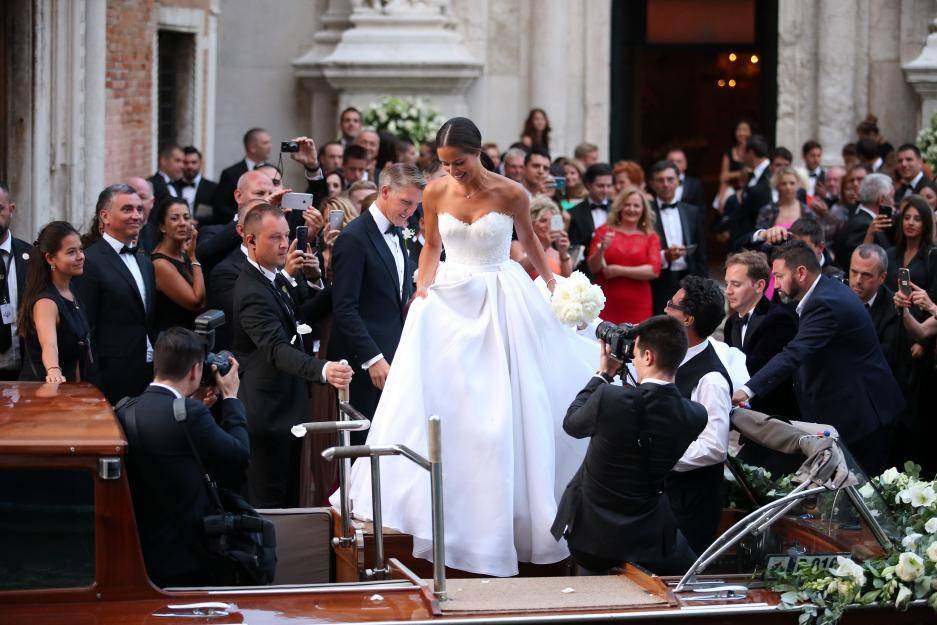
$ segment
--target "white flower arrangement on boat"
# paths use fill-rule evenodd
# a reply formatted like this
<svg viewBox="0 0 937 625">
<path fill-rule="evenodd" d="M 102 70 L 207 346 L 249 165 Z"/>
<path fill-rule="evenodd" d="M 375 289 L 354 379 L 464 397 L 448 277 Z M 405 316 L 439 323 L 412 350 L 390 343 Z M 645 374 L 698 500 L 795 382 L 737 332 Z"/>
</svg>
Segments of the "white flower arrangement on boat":
<svg viewBox="0 0 937 625">
<path fill-rule="evenodd" d="M 574 271 L 568 279 L 558 280 L 550 301 L 552 310 L 556 318 L 565 325 L 581 327 L 592 323 L 603 309 L 606 301 L 603 291 L 599 286 L 592 284 L 582 272 Z"/>
</svg>

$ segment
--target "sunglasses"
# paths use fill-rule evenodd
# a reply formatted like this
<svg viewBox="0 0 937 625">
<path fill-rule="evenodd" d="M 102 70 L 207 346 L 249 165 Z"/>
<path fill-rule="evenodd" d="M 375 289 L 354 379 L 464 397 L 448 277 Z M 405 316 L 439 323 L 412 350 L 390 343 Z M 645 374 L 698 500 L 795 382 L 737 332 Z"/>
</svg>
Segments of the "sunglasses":
<svg viewBox="0 0 937 625">
<path fill-rule="evenodd" d="M 665 308 L 676 310 L 684 313 L 689 315 L 687 307 L 680 304 L 675 304 L 672 300 L 668 300 L 665 305 Z"/>
</svg>

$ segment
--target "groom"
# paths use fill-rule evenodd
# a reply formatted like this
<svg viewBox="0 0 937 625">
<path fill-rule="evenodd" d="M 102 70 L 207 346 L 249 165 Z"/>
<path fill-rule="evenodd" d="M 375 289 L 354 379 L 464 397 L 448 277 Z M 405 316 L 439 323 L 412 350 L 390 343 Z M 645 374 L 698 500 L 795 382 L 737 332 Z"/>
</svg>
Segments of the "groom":
<svg viewBox="0 0 937 625">
<path fill-rule="evenodd" d="M 420 203 L 426 182 L 420 170 L 414 165 L 399 163 L 384 167 L 380 175 L 379 197 L 367 210 L 346 226 L 335 243 L 333 254 L 333 323 L 328 352 L 329 359 L 347 359 L 355 371 L 350 387 L 350 403 L 369 419 L 373 417 L 401 336 L 405 307 L 414 291 L 412 275 L 417 264 L 409 258 L 401 230 Z M 351 444 L 364 444 L 367 432 L 353 432 Z"/>
</svg>

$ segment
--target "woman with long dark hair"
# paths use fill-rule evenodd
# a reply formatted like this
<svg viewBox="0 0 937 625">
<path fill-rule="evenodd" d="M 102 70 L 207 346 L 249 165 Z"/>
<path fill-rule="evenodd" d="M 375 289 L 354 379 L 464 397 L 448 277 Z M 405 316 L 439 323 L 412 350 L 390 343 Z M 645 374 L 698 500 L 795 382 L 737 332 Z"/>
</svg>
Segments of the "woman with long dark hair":
<svg viewBox="0 0 937 625">
<path fill-rule="evenodd" d="M 593 374 L 600 349 L 595 341 L 558 322 L 545 296 L 563 278 L 554 272 L 534 228 L 528 195 L 517 183 L 485 168 L 481 161 L 481 131 L 467 118 L 452 118 L 437 131 L 436 153 L 448 175 L 428 183 L 422 195 L 424 244 L 420 254 L 417 286 L 367 438 L 368 445 L 401 444 L 414 449 L 426 449 L 426 415 L 441 414 L 447 476 L 444 484 L 446 541 L 445 565 L 458 569 L 491 575 L 517 575 L 518 561 L 544 563 L 564 561 L 569 551 L 549 533 L 556 514 L 556 494 L 579 469 L 587 444 L 564 434 L 561 425 L 571 402 Z M 424 558 L 432 554 L 428 483 L 424 471 L 410 462 L 383 462 L 383 523 L 413 536 L 414 555 Z M 353 466 L 348 491 L 358 510 L 371 510 L 370 475 L 365 461 Z M 538 278 L 536 283 L 510 255 L 512 231 Z M 439 261 L 444 246 L 447 261 Z"/>
<path fill-rule="evenodd" d="M 205 285 L 201 266 L 196 257 L 197 231 L 191 217 L 188 205 L 185 200 L 178 198 L 167 198 L 158 206 L 155 221 L 159 231 L 156 247 L 151 255 L 155 272 L 156 284 L 156 317 L 158 329 L 162 331 L 174 325 L 193 329 L 195 315 L 205 310 Z"/>
<path fill-rule="evenodd" d="M 521 137 L 521 142 L 525 145 L 532 149 L 541 148 L 549 152 L 549 137 L 551 130 L 549 120 L 544 110 L 539 108 L 534 108 L 529 113 L 525 121 Z"/>
<path fill-rule="evenodd" d="M 934 228 L 934 212 L 924 198 L 919 195 L 908 195 L 900 203 L 900 225 L 896 234 L 896 245 L 888 250 L 888 265 L 885 285 L 893 291 L 898 289 L 897 278 L 898 268 L 908 268 L 912 282 L 925 289 L 931 289 L 937 279 L 937 251 Z"/>
<path fill-rule="evenodd" d="M 30 256 L 23 298 L 19 308 L 18 328 L 25 341 L 25 357 L 20 379 L 55 383 L 93 380 L 89 328 L 84 309 L 71 287 L 71 279 L 83 273 L 84 257 L 79 234 L 71 224 L 63 221 L 54 221 L 42 228 Z"/>
</svg>

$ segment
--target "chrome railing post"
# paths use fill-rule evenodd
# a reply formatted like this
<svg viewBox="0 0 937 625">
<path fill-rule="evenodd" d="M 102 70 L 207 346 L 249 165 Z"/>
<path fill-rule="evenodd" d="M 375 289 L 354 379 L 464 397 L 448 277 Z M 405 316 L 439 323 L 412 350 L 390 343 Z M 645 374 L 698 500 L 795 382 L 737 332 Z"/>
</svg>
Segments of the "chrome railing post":
<svg viewBox="0 0 937 625">
<path fill-rule="evenodd" d="M 428 453 L 430 465 L 432 516 L 433 545 L 434 595 L 440 600 L 444 600 L 446 596 L 445 561 L 445 540 L 443 494 L 442 476 L 441 421 L 437 415 L 433 415 L 428 420 Z"/>
<path fill-rule="evenodd" d="M 386 565 L 383 538 L 381 490 L 380 461 L 379 455 L 372 455 L 369 459 L 370 465 L 372 500 L 372 515 L 374 539 L 374 567 L 366 571 L 366 576 L 370 579 L 383 579 L 389 569 Z"/>
<path fill-rule="evenodd" d="M 341 535 L 332 540 L 334 545 L 345 547 L 350 546 L 354 540 L 351 522 L 351 504 L 347 486 L 347 482 L 350 475 L 351 465 L 351 460 L 346 458 L 339 461 L 338 472 L 340 495 Z M 338 389 L 338 400 L 339 404 L 338 419 L 342 421 L 349 419 L 340 406 L 349 402 L 349 389 Z M 350 446 L 350 432 L 342 429 L 339 433 L 339 442 L 341 446 Z"/>
</svg>

